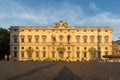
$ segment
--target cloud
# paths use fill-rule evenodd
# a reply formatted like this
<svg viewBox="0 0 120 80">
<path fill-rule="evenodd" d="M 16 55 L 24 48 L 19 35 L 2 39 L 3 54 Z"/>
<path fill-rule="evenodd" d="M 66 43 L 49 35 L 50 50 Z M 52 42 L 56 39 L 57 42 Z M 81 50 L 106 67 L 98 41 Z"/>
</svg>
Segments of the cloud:
<svg viewBox="0 0 120 80">
<path fill-rule="evenodd" d="M 13 25 L 34 25 L 32 26 L 37 25 L 41 26 L 48 25 L 54 25 L 54 23 L 60 20 L 62 20 L 68 22 L 68 25 L 77 26 L 112 26 L 113 28 L 113 40 L 117 40 L 117 37 L 120 36 L 119 30 L 120 30 L 119 26 L 120 24 L 120 16 L 115 14 L 113 14 L 109 12 L 102 12 L 96 13 L 96 14 L 91 16 L 87 16 L 85 11 L 84 11 L 80 5 L 75 5 L 68 2 L 65 2 L 61 5 L 63 6 L 58 6 L 44 7 L 36 9 L 32 9 L 26 6 L 20 4 L 16 2 L 11 2 L 13 1 L 1 4 L 0 2 L 0 26 L 4 26 L 9 28 L 9 26 Z M 96 10 L 100 10 L 96 5 L 95 3 L 91 2 L 89 6 L 91 9 Z M 4 6 L 7 6 L 5 5 L 9 6 L 9 8 Z M 1 7 L 2 5 L 3 7 Z M 4 7 L 4 9 L 2 8 Z"/>
<path fill-rule="evenodd" d="M 89 7 L 91 9 L 95 11 L 95 12 L 100 10 L 96 5 L 94 2 L 90 2 Z"/>
</svg>

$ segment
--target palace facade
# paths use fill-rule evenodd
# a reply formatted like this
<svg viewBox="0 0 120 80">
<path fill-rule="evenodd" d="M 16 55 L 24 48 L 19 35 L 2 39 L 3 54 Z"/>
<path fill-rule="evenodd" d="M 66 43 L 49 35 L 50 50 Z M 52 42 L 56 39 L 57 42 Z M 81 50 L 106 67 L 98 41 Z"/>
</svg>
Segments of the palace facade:
<svg viewBox="0 0 120 80">
<path fill-rule="evenodd" d="M 43 61 L 46 60 L 58 60 L 81 61 L 88 61 L 92 59 L 99 58 L 105 59 L 101 56 L 105 55 L 112 54 L 112 28 L 110 27 L 101 27 L 95 26 L 97 27 L 87 26 L 68 26 L 68 24 L 66 22 L 60 21 L 56 23 L 55 22 L 55 26 L 11 26 L 10 29 L 10 51 L 11 57 L 19 61 L 32 60 L 36 61 L 37 60 Z"/>
</svg>

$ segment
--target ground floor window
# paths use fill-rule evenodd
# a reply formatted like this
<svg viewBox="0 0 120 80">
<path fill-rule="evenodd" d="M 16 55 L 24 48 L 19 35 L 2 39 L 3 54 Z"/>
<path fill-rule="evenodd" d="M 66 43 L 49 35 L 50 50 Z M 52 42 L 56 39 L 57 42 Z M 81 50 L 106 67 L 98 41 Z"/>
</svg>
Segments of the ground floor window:
<svg viewBox="0 0 120 80">
<path fill-rule="evenodd" d="M 45 59 L 46 55 L 46 52 L 43 52 L 43 56 Z"/>
<path fill-rule="evenodd" d="M 53 50 L 52 54 L 52 58 L 56 57 L 55 56 L 55 52 Z"/>
<path fill-rule="evenodd" d="M 76 52 L 76 57 L 79 58 L 80 56 L 80 52 Z"/>
<path fill-rule="evenodd" d="M 17 58 L 17 51 L 14 51 L 14 57 Z"/>
<path fill-rule="evenodd" d="M 87 56 L 87 53 L 84 53 L 84 58 L 88 57 Z"/>
<path fill-rule="evenodd" d="M 39 56 L 39 52 L 37 50 L 36 55 L 37 59 Z"/>
<path fill-rule="evenodd" d="M 21 57 L 24 57 L 24 52 L 21 52 Z"/>
</svg>

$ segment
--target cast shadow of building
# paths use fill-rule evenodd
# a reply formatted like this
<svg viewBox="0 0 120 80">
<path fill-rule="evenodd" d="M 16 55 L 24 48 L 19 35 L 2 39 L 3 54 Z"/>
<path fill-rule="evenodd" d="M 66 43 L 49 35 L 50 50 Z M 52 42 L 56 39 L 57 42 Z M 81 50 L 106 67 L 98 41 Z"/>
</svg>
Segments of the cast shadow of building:
<svg viewBox="0 0 120 80">
<path fill-rule="evenodd" d="M 53 80 L 81 80 L 78 76 L 71 71 L 68 67 L 64 66 L 59 73 Z"/>
</svg>

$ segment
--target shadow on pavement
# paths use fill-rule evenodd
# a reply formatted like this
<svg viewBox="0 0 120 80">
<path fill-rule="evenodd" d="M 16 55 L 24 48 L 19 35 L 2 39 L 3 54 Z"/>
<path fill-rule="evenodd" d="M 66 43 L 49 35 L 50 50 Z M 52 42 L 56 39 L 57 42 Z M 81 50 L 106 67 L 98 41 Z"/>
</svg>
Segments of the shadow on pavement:
<svg viewBox="0 0 120 80">
<path fill-rule="evenodd" d="M 68 67 L 64 66 L 61 70 L 60 73 L 52 80 L 80 80 L 80 78 L 71 71 Z"/>
<path fill-rule="evenodd" d="M 55 64 L 51 64 L 43 67 L 33 69 L 26 72 L 12 77 L 7 79 L 8 80 L 16 80 L 22 77 L 26 76 L 30 76 L 30 75 L 35 73 L 41 70 L 51 67 L 57 63 L 53 63 Z"/>
</svg>

